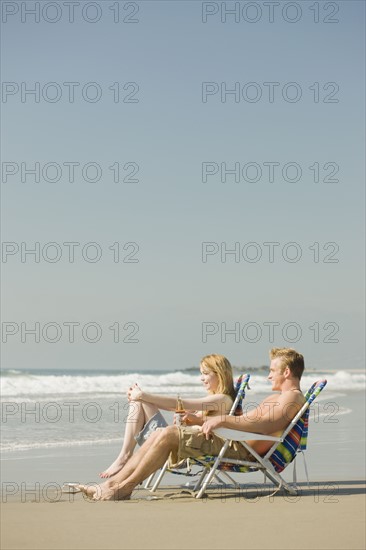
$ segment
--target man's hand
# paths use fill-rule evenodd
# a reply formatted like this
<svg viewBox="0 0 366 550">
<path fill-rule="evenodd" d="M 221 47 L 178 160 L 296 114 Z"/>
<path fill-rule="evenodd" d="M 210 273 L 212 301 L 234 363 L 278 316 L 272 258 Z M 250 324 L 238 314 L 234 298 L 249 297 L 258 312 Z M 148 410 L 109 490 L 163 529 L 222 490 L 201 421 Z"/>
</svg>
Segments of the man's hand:
<svg viewBox="0 0 366 550">
<path fill-rule="evenodd" d="M 224 423 L 225 419 L 225 417 L 221 416 L 215 416 L 213 417 L 207 417 L 205 421 L 202 426 L 202 431 L 205 435 L 207 440 L 210 439 L 211 433 L 214 430 L 219 427 Z"/>
<path fill-rule="evenodd" d="M 137 401 L 141 400 L 142 394 L 143 393 L 141 389 L 136 382 L 133 387 L 130 387 L 127 393 L 128 400 L 131 401 Z"/>
</svg>

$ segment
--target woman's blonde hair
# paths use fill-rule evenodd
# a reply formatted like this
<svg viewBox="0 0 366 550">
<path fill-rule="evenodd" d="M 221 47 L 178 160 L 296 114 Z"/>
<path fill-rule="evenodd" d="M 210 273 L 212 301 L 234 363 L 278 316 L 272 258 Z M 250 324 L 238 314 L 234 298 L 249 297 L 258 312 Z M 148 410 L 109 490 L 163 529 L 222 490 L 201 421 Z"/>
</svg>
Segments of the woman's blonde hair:
<svg viewBox="0 0 366 550">
<path fill-rule="evenodd" d="M 233 378 L 232 367 L 229 361 L 225 356 L 216 354 L 211 354 L 203 357 L 200 363 L 201 367 L 206 367 L 210 371 L 214 373 L 218 376 L 219 384 L 216 393 L 228 395 L 234 400 L 236 396 L 234 388 Z"/>
</svg>

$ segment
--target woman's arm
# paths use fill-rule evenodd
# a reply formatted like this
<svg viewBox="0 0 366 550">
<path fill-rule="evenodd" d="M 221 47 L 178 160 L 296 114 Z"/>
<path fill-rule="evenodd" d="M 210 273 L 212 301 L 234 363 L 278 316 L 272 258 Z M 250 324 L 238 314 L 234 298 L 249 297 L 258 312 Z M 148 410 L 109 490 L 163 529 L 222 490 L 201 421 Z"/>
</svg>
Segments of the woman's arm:
<svg viewBox="0 0 366 550">
<path fill-rule="evenodd" d="M 196 425 L 202 426 L 205 418 L 202 413 L 203 412 L 196 412 L 194 413 L 185 413 L 182 417 L 182 424 L 187 426 L 191 426 Z"/>
<path fill-rule="evenodd" d="M 183 406 L 186 411 L 215 412 L 224 414 L 231 407 L 232 401 L 229 396 L 222 394 L 215 394 L 197 399 L 182 399 Z M 128 399 L 131 401 L 141 401 L 153 404 L 160 409 L 167 410 L 175 410 L 177 398 L 173 397 L 163 396 L 154 394 L 150 394 L 141 390 L 136 384 L 128 393 Z"/>
</svg>

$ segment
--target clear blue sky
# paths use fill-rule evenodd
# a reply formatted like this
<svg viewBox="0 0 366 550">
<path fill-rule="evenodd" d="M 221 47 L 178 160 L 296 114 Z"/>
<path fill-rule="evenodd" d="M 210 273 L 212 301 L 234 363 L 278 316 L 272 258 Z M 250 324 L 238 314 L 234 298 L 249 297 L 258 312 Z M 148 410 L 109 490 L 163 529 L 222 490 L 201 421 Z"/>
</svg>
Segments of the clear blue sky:
<svg viewBox="0 0 366 550">
<path fill-rule="evenodd" d="M 58 1 L 60 20 L 50 24 L 46 19 L 56 18 L 56 11 L 40 12 L 40 23 L 21 11 L 21 2 L 3 2 L 2 45 L 2 79 L 9 94 L 2 97 L 2 171 L 20 170 L 2 181 L 2 240 L 8 243 L 2 266 L 2 320 L 7 331 L 18 330 L 3 346 L 3 367 L 71 368 L 176 369 L 197 364 L 201 356 L 212 352 L 225 354 L 235 364 L 259 365 L 267 362 L 269 347 L 291 345 L 303 352 L 309 368 L 364 368 L 364 71 L 364 1 L 319 2 L 319 23 L 314 23 L 313 2 L 297 1 L 299 20 L 291 24 L 283 18 L 296 18 L 295 7 L 283 14 L 284 2 L 275 10 L 273 24 L 262 1 L 254 3 L 263 15 L 255 24 L 245 21 L 242 10 L 246 2 L 240 2 L 240 21 L 229 15 L 223 24 L 220 10 L 202 22 L 202 10 L 218 10 L 222 2 L 174 1 L 119 2 L 120 18 L 136 18 L 137 23 L 113 22 L 112 1 L 96 2 L 102 18 L 93 24 L 81 18 L 82 1 L 71 24 L 64 4 Z M 21 242 L 30 248 L 55 241 L 63 253 L 56 263 L 28 256 L 21 262 Z M 256 182 L 228 175 L 225 183 L 220 180 L 221 162 L 229 168 L 255 163 L 261 167 L 262 177 Z M 137 263 L 114 263 L 111 244 L 138 243 Z M 139 85 L 135 103 L 113 102 L 112 84 L 119 81 L 122 99 L 135 89 L 122 86 L 132 81 Z M 137 163 L 139 183 L 114 182 L 110 166 L 119 161 L 123 178 Z M 102 328 L 101 340 L 93 344 L 83 341 L 81 327 L 92 321 Z M 84 260 L 80 251 L 84 243 L 97 242 L 103 256 L 96 264 Z M 137 343 L 113 343 L 112 324 L 120 322 L 122 339 L 138 324 Z M 95 183 L 83 179 L 81 167 L 90 162 L 99 164 L 103 176 Z M 80 90 L 89 82 L 96 82 L 103 96 L 95 103 L 84 100 Z M 41 168 L 55 162 L 63 169 L 58 182 L 44 180 Z M 302 173 L 298 182 L 283 180 L 282 167 L 296 162 Z M 38 184 L 29 173 L 21 180 L 21 163 L 30 168 L 39 161 L 42 174 Z M 22 332 L 21 322 L 29 327 L 40 322 L 40 343 Z M 22 103 L 21 88 L 33 88 L 38 81 L 41 92 L 39 103 L 29 94 Z M 63 329 L 58 342 L 47 343 L 55 334 L 51 325 L 44 338 L 42 328 L 53 321 Z M 218 252 L 202 260 L 202 242 L 217 243 Z M 223 262 L 219 251 L 233 248 L 237 242 L 241 255 L 237 263 L 231 254 Z M 202 164 L 207 161 L 220 170 L 202 182 Z M 239 322 L 239 342 L 228 334 L 225 341 L 221 322 L 229 329 Z M 202 101 L 202 84 L 206 81 L 219 91 Z M 69 263 L 66 242 L 78 242 L 73 263 Z M 231 89 L 239 85 L 240 97 L 229 95 L 220 100 L 220 89 Z M 293 263 L 282 258 L 283 249 L 290 255 L 301 250 L 301 260 Z M 294 326 L 301 328 L 298 341 L 291 344 L 282 332 L 289 322 L 289 339 L 296 337 Z M 202 340 L 202 324 L 206 322 L 218 332 Z M 67 322 L 77 322 L 74 344 L 69 342 Z M 74 103 L 69 103 L 66 82 L 76 82 Z M 78 162 L 74 182 L 69 182 L 67 163 Z M 277 162 L 274 182 L 268 180 L 268 162 Z M 296 103 L 282 99 L 287 88 L 290 99 L 300 89 L 302 96 Z M 268 242 L 276 242 L 274 261 L 268 261 Z M 257 263 L 246 260 L 256 249 L 263 254 Z M 274 341 L 270 343 L 268 323 L 276 323 Z M 269 82 L 275 82 L 273 103 L 268 100 Z M 62 90 L 59 102 L 47 101 L 57 89 Z M 314 163 L 319 163 L 320 182 L 314 182 Z M 258 102 L 249 101 L 256 89 L 263 93 Z M 323 182 L 339 166 L 335 182 Z M 314 101 L 315 83 L 319 83 L 319 102 Z M 120 253 L 122 258 L 134 251 L 131 246 Z M 288 242 L 297 242 L 297 248 L 285 248 Z M 49 168 L 48 178 L 55 177 L 55 168 Z M 315 262 L 316 247 L 319 242 L 319 262 Z M 255 11 L 247 11 L 246 18 L 255 18 Z M 324 19 L 339 19 L 338 23 L 324 23 Z M 90 7 L 86 17 L 93 18 L 95 13 Z"/>
</svg>

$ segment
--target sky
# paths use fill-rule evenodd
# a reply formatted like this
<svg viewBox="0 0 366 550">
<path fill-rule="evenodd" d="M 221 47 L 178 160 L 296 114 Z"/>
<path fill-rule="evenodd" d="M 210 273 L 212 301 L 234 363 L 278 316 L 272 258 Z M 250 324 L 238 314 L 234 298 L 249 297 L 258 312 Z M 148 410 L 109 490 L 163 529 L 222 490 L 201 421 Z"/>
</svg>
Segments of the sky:
<svg viewBox="0 0 366 550">
<path fill-rule="evenodd" d="M 234 365 L 257 366 L 267 364 L 270 347 L 294 347 L 304 354 L 309 369 L 364 369 L 365 316 L 364 200 L 365 94 L 364 1 L 288 2 L 112 1 L 80 2 L 2 2 L 1 112 L 2 280 L 2 368 L 160 370 L 197 366 L 202 355 L 224 353 Z"/>
</svg>

